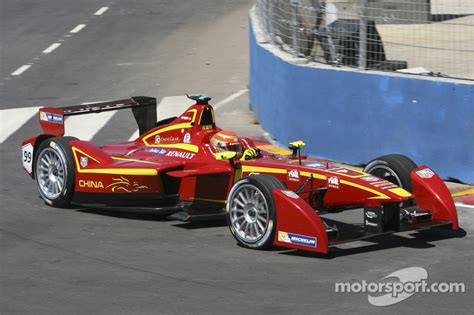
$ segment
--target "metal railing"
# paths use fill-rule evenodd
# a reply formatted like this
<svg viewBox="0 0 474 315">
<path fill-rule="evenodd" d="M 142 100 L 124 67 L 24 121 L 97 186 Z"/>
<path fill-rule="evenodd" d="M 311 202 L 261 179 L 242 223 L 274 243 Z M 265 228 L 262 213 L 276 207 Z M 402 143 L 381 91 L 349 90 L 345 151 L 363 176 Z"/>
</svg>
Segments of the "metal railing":
<svg viewBox="0 0 474 315">
<path fill-rule="evenodd" d="M 257 0 L 256 11 L 262 27 L 269 42 L 290 53 L 295 57 L 306 58 L 310 61 L 339 66 L 356 67 L 360 69 L 367 69 L 474 80 L 474 0 L 344 0 Z"/>
</svg>

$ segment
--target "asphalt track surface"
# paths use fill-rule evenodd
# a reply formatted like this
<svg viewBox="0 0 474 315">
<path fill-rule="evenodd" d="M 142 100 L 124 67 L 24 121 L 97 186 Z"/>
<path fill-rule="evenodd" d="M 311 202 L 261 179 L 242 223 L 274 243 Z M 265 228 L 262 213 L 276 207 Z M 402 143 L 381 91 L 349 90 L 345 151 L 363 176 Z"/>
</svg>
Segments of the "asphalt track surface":
<svg viewBox="0 0 474 315">
<path fill-rule="evenodd" d="M 469 313 L 473 310 L 473 209 L 459 208 L 461 231 L 454 233 L 443 230 L 436 230 L 375 238 L 368 241 L 347 244 L 325 256 L 290 250 L 255 251 L 238 247 L 224 223 L 219 221 L 199 224 L 189 224 L 166 220 L 153 214 L 102 211 L 97 209 L 67 210 L 47 207 L 39 198 L 34 184 L 21 169 L 19 142 L 40 131 L 35 117 L 31 117 L 1 143 L 0 282 L 0 314 L 81 314 L 282 313 L 304 314 L 323 313 L 415 313 L 420 314 Z M 247 12 L 253 1 L 167 1 L 3 0 L 1 4 L 1 30 L 0 109 L 69 105 L 91 101 L 115 99 L 136 95 L 149 95 L 159 98 L 193 92 L 205 92 L 218 101 L 245 89 L 248 75 Z M 378 308 L 368 303 L 367 293 L 335 294 L 335 282 L 379 281 L 394 271 L 414 266 L 426 268 L 429 282 L 465 282 L 465 294 L 417 294 L 393 306 Z M 215 111 L 220 125 L 246 134 L 262 132 L 249 111 L 245 93 Z M 99 144 L 127 140 L 136 128 L 128 113 L 116 113 L 93 136 L 91 140 Z M 2 113 L 2 124 L 15 117 L 15 112 Z M 75 33 L 69 32 L 82 24 L 87 25 Z M 109 7 L 100 15 L 94 15 L 101 7 Z M 20 75 L 11 75 L 27 64 Z M 351 212 L 353 218 L 360 216 L 360 212 Z"/>
</svg>

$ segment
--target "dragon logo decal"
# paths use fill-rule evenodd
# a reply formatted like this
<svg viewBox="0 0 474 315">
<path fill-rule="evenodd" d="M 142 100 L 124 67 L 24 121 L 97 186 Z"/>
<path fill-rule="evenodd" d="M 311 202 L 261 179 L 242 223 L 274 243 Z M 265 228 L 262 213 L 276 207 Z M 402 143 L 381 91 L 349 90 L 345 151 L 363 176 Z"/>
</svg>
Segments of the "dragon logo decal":
<svg viewBox="0 0 474 315">
<path fill-rule="evenodd" d="M 121 178 L 112 178 L 115 182 L 112 183 L 105 187 L 106 189 L 111 188 L 112 192 L 124 192 L 128 193 L 133 192 L 138 192 L 139 190 L 148 189 L 148 186 L 143 185 L 139 185 L 138 182 L 130 182 L 130 180 L 122 176 L 119 177 Z"/>
</svg>

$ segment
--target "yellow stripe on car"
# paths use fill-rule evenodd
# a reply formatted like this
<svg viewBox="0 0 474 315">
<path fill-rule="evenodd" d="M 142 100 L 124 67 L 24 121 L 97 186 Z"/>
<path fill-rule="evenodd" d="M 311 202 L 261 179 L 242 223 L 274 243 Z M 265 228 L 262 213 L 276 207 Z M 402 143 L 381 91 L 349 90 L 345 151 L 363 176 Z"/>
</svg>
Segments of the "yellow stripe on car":
<svg viewBox="0 0 474 315">
<path fill-rule="evenodd" d="M 100 161 L 90 155 L 79 149 L 75 147 L 71 147 L 73 153 L 77 171 L 78 173 L 93 174 L 100 174 L 123 175 L 135 175 L 150 176 L 154 176 L 158 174 L 158 170 L 149 168 L 94 168 L 86 169 L 82 169 L 78 159 L 77 152 L 91 159 L 100 164 Z"/>
<path fill-rule="evenodd" d="M 142 139 L 144 144 L 151 147 L 155 147 L 160 146 L 157 144 L 147 142 L 149 138 L 153 137 L 162 133 L 165 132 L 173 130 L 191 128 L 194 124 L 196 117 L 197 113 L 197 109 L 192 109 L 187 112 L 191 112 L 193 113 L 193 117 L 191 121 L 189 122 L 177 124 L 165 127 L 153 132 Z"/>
<path fill-rule="evenodd" d="M 156 165 L 156 162 L 147 161 L 135 159 L 127 158 L 112 156 L 112 159 L 122 161 L 133 162 L 149 164 Z"/>
<path fill-rule="evenodd" d="M 339 179 L 341 184 L 357 188 L 371 193 L 375 195 L 374 197 L 370 197 L 369 199 L 391 199 L 390 197 L 383 193 L 371 188 L 349 181 L 343 179 Z M 261 173 L 286 174 L 287 174 L 287 169 L 274 168 L 266 167 L 255 166 L 243 165 L 242 167 L 242 171 L 248 173 L 252 172 Z M 309 177 L 312 175 L 314 179 L 326 180 L 328 176 L 321 174 L 303 171 L 301 171 L 300 174 L 302 176 Z"/>
<path fill-rule="evenodd" d="M 168 144 L 150 145 L 146 145 L 150 147 L 169 148 L 180 149 L 193 152 L 196 153 L 199 151 L 199 147 L 197 145 L 181 143 L 177 143 L 173 144 Z"/>
<path fill-rule="evenodd" d="M 102 169 L 86 169 L 78 170 L 79 173 L 101 174 L 120 175 L 132 175 L 149 176 L 153 176 L 158 175 L 158 171 L 156 169 L 134 168 L 104 168 Z"/>
<path fill-rule="evenodd" d="M 401 197 L 409 197 L 413 195 L 404 189 L 402 188 L 391 188 L 393 189 L 389 189 L 389 191 Z"/>
<path fill-rule="evenodd" d="M 341 179 L 340 182 L 342 184 L 350 186 L 363 190 L 373 193 L 376 196 L 368 198 L 369 199 L 390 199 L 390 197 L 378 191 L 362 185 Z"/>
<path fill-rule="evenodd" d="M 288 155 L 292 154 L 292 152 L 285 149 L 280 148 L 276 146 L 270 144 L 266 144 L 264 145 L 256 145 L 256 147 L 262 150 L 272 154 L 283 155 Z"/>
<path fill-rule="evenodd" d="M 76 152 L 78 152 L 87 157 L 95 161 L 95 162 L 100 164 L 100 161 L 96 159 L 90 155 L 79 149 L 75 147 L 72 147 L 72 149 L 76 163 L 77 166 L 80 167 L 80 163 L 79 165 Z"/>
<path fill-rule="evenodd" d="M 255 166 L 243 165 L 242 168 L 242 172 L 252 172 L 261 173 L 259 172 L 266 173 L 285 174 L 287 173 L 287 170 L 278 168 L 264 167 Z"/>
</svg>

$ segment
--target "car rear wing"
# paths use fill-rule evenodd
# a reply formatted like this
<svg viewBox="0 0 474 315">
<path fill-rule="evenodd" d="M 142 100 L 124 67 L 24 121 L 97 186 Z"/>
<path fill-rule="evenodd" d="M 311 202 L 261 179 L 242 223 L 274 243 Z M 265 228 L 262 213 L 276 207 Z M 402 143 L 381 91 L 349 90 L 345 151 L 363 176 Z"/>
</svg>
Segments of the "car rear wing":
<svg viewBox="0 0 474 315">
<path fill-rule="evenodd" d="M 130 108 L 134 116 L 138 126 L 140 135 L 155 127 L 157 119 L 156 106 L 156 98 L 143 96 L 139 96 L 128 99 L 84 104 L 57 108 L 55 107 L 44 107 L 39 110 L 39 118 L 41 127 L 44 133 L 56 136 L 63 136 L 65 132 L 64 122 L 66 116 L 70 116 L 87 114 L 100 113 L 105 111 L 118 110 Z"/>
</svg>

